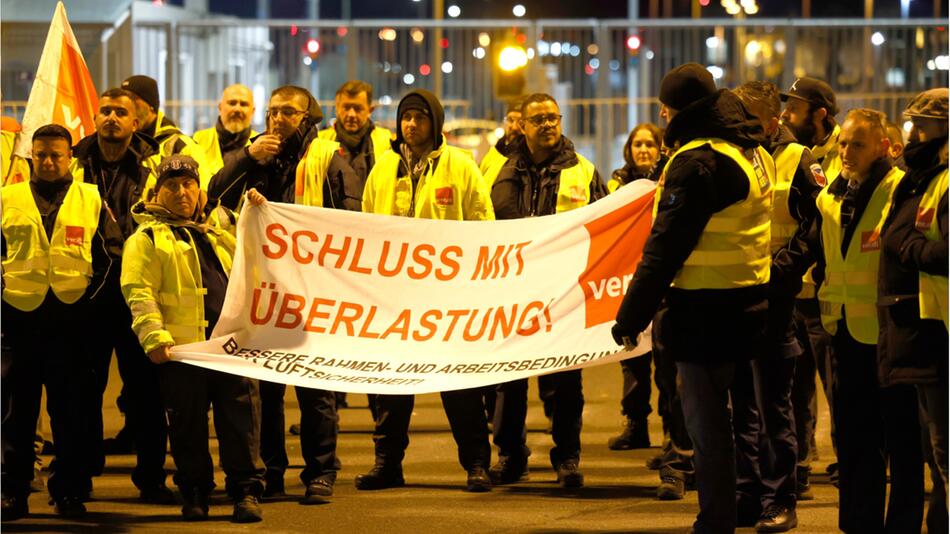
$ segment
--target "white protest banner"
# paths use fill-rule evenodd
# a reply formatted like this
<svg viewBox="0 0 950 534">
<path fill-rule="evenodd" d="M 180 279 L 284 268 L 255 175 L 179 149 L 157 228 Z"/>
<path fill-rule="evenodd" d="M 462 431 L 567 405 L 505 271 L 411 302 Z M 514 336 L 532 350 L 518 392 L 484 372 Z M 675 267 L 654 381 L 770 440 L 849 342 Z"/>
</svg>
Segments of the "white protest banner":
<svg viewBox="0 0 950 534">
<path fill-rule="evenodd" d="M 238 248 L 221 317 L 211 340 L 172 348 L 172 358 L 203 367 L 277 382 L 331 390 L 364 393 L 413 394 L 476 387 L 547 373 L 618 361 L 632 354 L 620 351 L 609 333 L 617 311 L 638 264 L 651 224 L 654 183 L 640 180 L 587 207 L 555 215 L 515 220 L 468 222 L 411 219 L 273 203 L 255 207 L 246 203 L 238 224 Z M 649 335 L 644 335 L 635 355 L 650 349 Z"/>
</svg>

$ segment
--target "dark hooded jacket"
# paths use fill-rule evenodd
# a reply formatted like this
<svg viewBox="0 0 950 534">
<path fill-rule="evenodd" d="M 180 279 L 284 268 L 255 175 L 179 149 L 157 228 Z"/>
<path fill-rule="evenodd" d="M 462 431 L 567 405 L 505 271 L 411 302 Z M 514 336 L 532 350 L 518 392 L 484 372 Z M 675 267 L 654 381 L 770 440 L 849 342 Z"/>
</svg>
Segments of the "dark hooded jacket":
<svg viewBox="0 0 950 534">
<path fill-rule="evenodd" d="M 706 145 L 677 155 L 666 170 L 663 189 L 654 223 L 632 283 L 619 309 L 613 333 L 634 338 L 647 327 L 665 296 L 669 307 L 664 316 L 661 330 L 675 335 L 662 341 L 676 361 L 723 362 L 754 357 L 763 351 L 767 309 L 767 285 L 730 289 L 704 289 L 688 290 L 669 287 L 696 245 L 712 215 L 747 197 L 749 193 L 748 179 L 737 163 Z M 719 137 L 744 149 L 751 149 L 767 141 L 757 119 L 748 113 L 734 94 L 726 90 L 697 101 L 677 113 L 669 124 L 664 137 L 666 146 L 679 147 L 699 137 Z M 739 325 L 744 333 L 753 332 L 763 334 L 736 338 L 736 330 Z"/>
<path fill-rule="evenodd" d="M 142 164 L 149 158 L 158 153 L 158 145 L 154 139 L 146 135 L 135 132 L 125 155 L 119 162 L 111 163 L 104 161 L 99 148 L 97 132 L 79 141 L 73 148 L 73 155 L 84 170 L 84 182 L 97 184 L 101 196 L 108 206 L 118 225 L 124 239 L 131 235 L 135 228 L 135 223 L 131 215 L 131 209 L 142 197 L 151 170 Z"/>
<path fill-rule="evenodd" d="M 948 199 L 945 191 L 932 224 L 937 224 L 941 232 L 942 240 L 929 242 L 916 227 L 917 210 L 921 199 L 929 184 L 941 172 L 947 170 L 947 162 L 941 163 L 938 155 L 941 147 L 947 145 L 947 136 L 930 142 L 909 144 L 904 155 L 909 171 L 895 190 L 891 209 L 883 227 L 878 283 L 878 314 L 881 333 L 878 345 L 879 376 L 881 385 L 946 383 L 948 372 L 947 346 L 948 334 L 944 322 L 937 320 L 921 319 L 918 296 L 919 272 L 944 276 L 948 276 Z"/>
<path fill-rule="evenodd" d="M 247 148 L 225 162 L 225 166 L 210 180 L 208 194 L 210 201 L 236 211 L 246 190 L 255 188 L 270 201 L 289 203 L 295 203 L 296 168 L 313 140 L 317 138 L 322 114 L 317 106 L 314 116 L 306 117 L 300 124 L 294 134 L 283 142 L 280 153 L 266 165 L 261 165 L 250 156 Z M 324 185 L 324 207 L 359 211 L 362 192 L 362 181 L 338 152 L 331 159 Z M 251 142 L 256 140 L 256 135 Z"/>
<path fill-rule="evenodd" d="M 508 155 L 509 158 L 500 171 L 492 186 L 491 197 L 495 212 L 496 219 L 513 219 L 554 214 L 556 210 L 561 171 L 576 166 L 579 160 L 573 144 L 566 136 L 562 136 L 551 157 L 547 160 L 538 164 L 533 163 L 525 138 L 522 136 L 513 143 Z M 591 203 L 607 195 L 606 186 L 595 168 L 589 189 Z"/>
</svg>

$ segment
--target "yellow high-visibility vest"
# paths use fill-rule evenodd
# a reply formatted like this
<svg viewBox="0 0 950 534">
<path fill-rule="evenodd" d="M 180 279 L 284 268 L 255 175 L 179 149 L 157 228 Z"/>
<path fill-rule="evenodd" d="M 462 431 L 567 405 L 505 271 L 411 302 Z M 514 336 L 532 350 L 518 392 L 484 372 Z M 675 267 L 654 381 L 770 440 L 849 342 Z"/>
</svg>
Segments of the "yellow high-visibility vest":
<svg viewBox="0 0 950 534">
<path fill-rule="evenodd" d="M 837 179 L 841 172 L 842 166 L 842 162 L 840 152 L 838 145 L 838 138 L 840 134 L 840 126 L 836 125 L 833 131 L 826 141 L 823 145 L 817 145 L 811 148 L 812 154 L 819 163 L 827 182 L 825 188 Z M 817 290 L 813 277 L 813 273 L 814 265 L 806 273 L 803 278 L 803 284 L 802 289 L 796 298 L 801 299 L 816 298 Z"/>
<path fill-rule="evenodd" d="M 590 186 L 595 174 L 595 166 L 580 154 L 576 154 L 578 160 L 577 164 L 560 172 L 558 194 L 556 206 L 556 214 L 588 205 L 590 201 Z"/>
<path fill-rule="evenodd" d="M 501 153 L 493 145 L 480 162 L 479 169 L 487 185 L 490 189 L 502 168 L 509 159 Z"/>
<path fill-rule="evenodd" d="M 202 282 L 200 262 L 195 242 L 179 242 L 167 223 L 153 219 L 142 222 L 125 243 L 120 281 L 122 292 L 133 316 L 132 327 L 146 353 L 160 347 L 206 340 L 205 333 L 208 323 L 204 315 L 204 296 L 208 293 Z M 226 274 L 230 272 L 236 242 L 231 234 L 211 228 L 206 234 Z"/>
<path fill-rule="evenodd" d="M 192 138 L 201 150 L 207 170 L 212 175 L 222 168 L 224 164 L 219 141 L 219 136 L 216 127 L 213 127 L 195 132 Z M 256 136 L 257 132 L 251 130 L 245 146 L 249 146 L 251 143 L 250 139 Z"/>
<path fill-rule="evenodd" d="M 98 227 L 102 202 L 96 185 L 73 181 L 63 200 L 54 223 L 52 236 L 48 237 L 29 182 L 22 182 L 4 187 L 0 192 L 2 203 L 2 230 L 7 246 L 7 255 L 2 259 L 4 288 L 2 299 L 21 311 L 33 311 L 42 304 L 50 288 L 59 300 L 67 304 L 75 303 L 82 297 L 93 274 L 92 257 L 92 241 Z"/>
<path fill-rule="evenodd" d="M 919 272 L 919 290 L 920 318 L 925 319 L 932 319 L 941 320 L 948 326 L 948 292 L 948 277 Z M 939 175 L 932 179 L 919 204 L 916 221 L 916 226 L 929 241 L 938 241 L 943 239 L 937 223 L 938 217 L 938 206 L 942 197 L 948 190 L 948 170 L 944 169 Z"/>
<path fill-rule="evenodd" d="M 318 138 L 313 139 L 304 156 L 297 165 L 295 185 L 295 203 L 301 205 L 323 207 L 323 187 L 332 158 L 341 145 L 336 142 Z"/>
<path fill-rule="evenodd" d="M 776 175 L 773 192 L 773 199 L 771 217 L 771 243 L 770 248 L 773 253 L 787 245 L 798 229 L 799 222 L 792 216 L 789 204 L 789 192 L 805 149 L 803 145 L 796 143 L 791 143 L 778 149 L 774 157 Z"/>
<path fill-rule="evenodd" d="M 826 188 L 819 194 L 816 203 L 822 217 L 821 238 L 826 265 L 824 284 L 817 290 L 823 326 L 827 332 L 833 335 L 837 332 L 837 323 L 844 315 L 850 335 L 859 342 L 874 346 L 878 341 L 877 288 L 881 244 L 880 231 L 890 209 L 893 192 L 905 173 L 894 166 L 876 187 L 847 246 L 847 255 L 842 255 L 841 248 L 844 232 L 841 222 L 841 208 L 842 198 L 837 198 Z"/>
<path fill-rule="evenodd" d="M 394 137 L 391 131 L 376 125 L 370 133 L 370 139 L 372 146 L 372 151 L 374 155 L 374 161 L 378 162 L 381 157 L 386 151 L 390 149 L 391 143 Z M 329 141 L 338 142 L 336 130 L 333 126 L 319 131 L 318 138 Z"/>
<path fill-rule="evenodd" d="M 401 156 L 392 150 L 387 151 L 376 163 L 368 178 L 364 190 L 362 205 L 363 212 L 431 219 L 464 220 L 494 220 L 494 214 L 489 191 L 470 152 L 459 148 L 446 145 L 444 141 L 439 150 L 429 154 L 426 168 L 414 189 L 411 176 L 398 176 Z"/>
<path fill-rule="evenodd" d="M 665 175 L 671 164 L 679 154 L 705 145 L 736 162 L 743 171 L 749 182 L 749 193 L 746 198 L 714 214 L 706 226 L 696 246 L 674 279 L 672 286 L 683 289 L 728 289 L 768 284 L 771 264 L 770 244 L 770 212 L 772 201 L 772 184 L 775 171 L 771 157 L 761 146 L 753 150 L 751 162 L 737 146 L 717 138 L 699 138 L 688 143 L 677 150 L 664 169 L 664 175 L 658 183 L 654 204 L 654 218 L 658 209 L 665 181 Z"/>
</svg>

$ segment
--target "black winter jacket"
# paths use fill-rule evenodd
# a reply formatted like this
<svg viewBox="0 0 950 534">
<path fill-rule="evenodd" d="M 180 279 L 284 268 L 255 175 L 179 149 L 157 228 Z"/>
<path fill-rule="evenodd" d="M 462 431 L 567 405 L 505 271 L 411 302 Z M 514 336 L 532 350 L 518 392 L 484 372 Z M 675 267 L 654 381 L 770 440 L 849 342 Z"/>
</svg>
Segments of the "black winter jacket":
<svg viewBox="0 0 950 534">
<path fill-rule="evenodd" d="M 527 143 L 523 137 L 517 139 L 512 145 L 508 160 L 501 169 L 492 187 L 491 196 L 496 219 L 512 219 L 555 214 L 561 171 L 577 165 L 579 161 L 572 142 L 563 135 L 551 158 L 546 161 L 536 165 L 531 159 Z M 589 187 L 590 203 L 602 198 L 607 194 L 606 186 L 596 169 Z"/>
<path fill-rule="evenodd" d="M 932 224 L 938 225 L 942 237 L 941 241 L 928 241 L 916 227 L 917 207 L 930 182 L 941 172 L 947 169 L 947 163 L 939 161 L 938 152 L 948 142 L 945 137 L 933 142 L 907 145 L 906 160 L 910 171 L 902 180 L 894 194 L 892 207 L 882 231 L 882 245 L 878 282 L 880 336 L 878 346 L 879 377 L 881 385 L 946 383 L 948 372 L 948 332 L 942 320 L 921 320 L 918 294 L 919 272 L 948 276 L 948 199 L 945 191 Z"/>
<path fill-rule="evenodd" d="M 675 334 L 665 341 L 670 355 L 677 361 L 724 362 L 755 357 L 763 351 L 768 306 L 766 285 L 734 289 L 671 289 L 670 285 L 699 240 L 711 215 L 747 197 L 749 193 L 748 179 L 737 163 L 707 147 L 702 147 L 677 155 L 667 169 L 657 214 L 640 263 L 618 313 L 614 331 L 633 338 L 647 327 L 665 296 L 669 307 L 662 328 Z M 665 134 L 666 146 L 679 147 L 699 137 L 716 137 L 732 143 L 743 149 L 751 149 L 767 141 L 758 120 L 746 111 L 737 97 L 726 89 L 694 103 L 677 113 L 670 122 Z"/>
</svg>

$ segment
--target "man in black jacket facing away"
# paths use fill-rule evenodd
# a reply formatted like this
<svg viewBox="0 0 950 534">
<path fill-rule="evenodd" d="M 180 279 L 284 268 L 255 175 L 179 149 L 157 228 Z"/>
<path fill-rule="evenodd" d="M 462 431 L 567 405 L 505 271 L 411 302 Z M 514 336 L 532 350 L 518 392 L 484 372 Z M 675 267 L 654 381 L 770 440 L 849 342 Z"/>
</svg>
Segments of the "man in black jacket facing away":
<svg viewBox="0 0 950 534">
<path fill-rule="evenodd" d="M 736 476 L 734 442 L 728 403 L 736 362 L 756 357 L 763 350 L 768 306 L 770 181 L 759 145 L 767 141 L 757 120 L 746 112 L 738 98 L 728 90 L 717 91 L 712 77 L 703 66 L 690 63 L 675 68 L 664 77 L 660 89 L 661 115 L 669 121 L 664 142 L 677 149 L 658 186 L 654 224 L 632 283 L 619 310 L 613 331 L 616 342 L 633 347 L 641 332 L 647 327 L 665 295 L 669 306 L 660 329 L 671 336 L 663 341 L 677 366 L 686 425 L 694 446 L 694 460 L 700 511 L 693 528 L 696 533 L 729 533 L 736 529 Z"/>
</svg>

